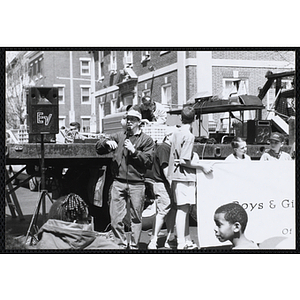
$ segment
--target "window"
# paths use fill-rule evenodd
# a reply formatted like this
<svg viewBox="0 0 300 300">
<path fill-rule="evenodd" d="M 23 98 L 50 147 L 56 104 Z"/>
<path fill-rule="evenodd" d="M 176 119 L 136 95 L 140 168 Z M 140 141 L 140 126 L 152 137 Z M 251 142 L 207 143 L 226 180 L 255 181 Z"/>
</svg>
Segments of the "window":
<svg viewBox="0 0 300 300">
<path fill-rule="evenodd" d="M 111 102 L 111 114 L 114 113 L 116 113 L 117 109 L 117 105 L 116 107 L 117 103 L 116 99 L 113 99 Z"/>
<path fill-rule="evenodd" d="M 80 61 L 80 65 L 81 75 L 90 75 L 90 59 L 86 59 L 85 57 L 85 59 L 81 58 Z"/>
<path fill-rule="evenodd" d="M 104 77 L 104 69 L 103 71 L 104 65 L 104 51 L 99 51 L 99 55 L 97 56 L 99 56 L 98 67 L 98 81 L 102 80 Z"/>
<path fill-rule="evenodd" d="M 43 58 L 42 56 L 32 61 L 29 65 L 29 75 L 30 77 L 34 77 L 37 81 L 37 79 L 42 77 L 42 62 Z"/>
<path fill-rule="evenodd" d="M 41 75 L 42 71 L 42 65 L 41 67 L 42 61 L 42 57 L 40 57 L 37 62 L 37 74 Z"/>
<path fill-rule="evenodd" d="M 124 56 L 123 60 L 124 64 L 124 67 L 131 67 L 133 63 L 133 55 L 132 51 L 124 51 Z"/>
<path fill-rule="evenodd" d="M 81 122 L 81 128 L 82 130 L 80 131 L 84 132 L 88 132 L 86 133 L 90 132 L 90 117 L 82 117 Z"/>
<path fill-rule="evenodd" d="M 122 100 L 123 100 L 122 102 L 124 106 L 132 105 L 133 103 L 133 95 L 130 93 L 131 94 L 123 95 Z"/>
<path fill-rule="evenodd" d="M 141 58 L 141 62 L 144 62 L 150 60 L 150 51 L 142 51 Z"/>
<path fill-rule="evenodd" d="M 58 88 L 58 98 L 59 104 L 61 104 L 65 103 L 65 86 L 63 85 L 58 85 L 54 84 L 53 86 Z"/>
<path fill-rule="evenodd" d="M 223 79 L 223 86 L 222 99 L 228 99 L 230 96 L 235 94 L 238 95 L 248 94 L 248 89 L 249 91 L 248 84 L 248 80 L 246 79 L 239 79 L 231 78 L 229 79 Z"/>
<path fill-rule="evenodd" d="M 117 69 L 117 60 L 116 51 L 111 51 L 110 62 L 109 71 L 115 72 Z"/>
<path fill-rule="evenodd" d="M 88 104 L 90 104 L 90 86 L 81 86 L 81 103 Z"/>
<path fill-rule="evenodd" d="M 164 105 L 172 106 L 171 105 L 171 85 L 170 84 L 162 86 L 162 99 L 161 103 Z"/>
</svg>

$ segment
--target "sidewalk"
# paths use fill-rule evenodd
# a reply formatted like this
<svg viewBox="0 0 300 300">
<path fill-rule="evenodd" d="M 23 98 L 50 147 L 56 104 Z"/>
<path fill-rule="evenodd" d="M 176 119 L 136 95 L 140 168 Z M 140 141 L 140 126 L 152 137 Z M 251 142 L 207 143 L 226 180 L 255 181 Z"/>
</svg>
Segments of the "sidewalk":
<svg viewBox="0 0 300 300">
<path fill-rule="evenodd" d="M 40 194 L 37 192 L 33 192 L 26 188 L 22 188 L 17 189 L 16 192 L 22 212 L 24 216 L 24 220 L 20 220 L 19 216 L 12 218 L 10 211 L 8 207 L 6 207 L 5 212 L 5 232 L 14 237 L 20 238 L 20 240 L 24 240 L 25 237 L 29 228 L 30 223 L 37 204 L 39 200 Z M 147 246 L 150 241 L 152 229 L 146 231 L 142 231 L 140 243 L 140 250 L 147 250 Z M 167 234 L 165 229 L 163 229 L 160 234 L 158 241 L 159 250 L 170 250 L 166 248 L 163 248 Z M 199 246 L 196 226 L 190 226 L 190 234 L 193 241 Z M 44 221 L 41 213 L 38 217 L 38 221 L 37 223 L 38 227 L 41 227 L 46 219 Z M 47 214 L 51 206 L 51 202 L 46 198 L 46 212 Z"/>
</svg>

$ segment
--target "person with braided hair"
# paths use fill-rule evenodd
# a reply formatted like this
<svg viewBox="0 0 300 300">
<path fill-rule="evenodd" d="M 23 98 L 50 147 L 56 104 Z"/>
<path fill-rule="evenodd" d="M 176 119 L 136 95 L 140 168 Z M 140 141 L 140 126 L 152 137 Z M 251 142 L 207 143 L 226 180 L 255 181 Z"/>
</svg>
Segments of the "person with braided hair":
<svg viewBox="0 0 300 300">
<path fill-rule="evenodd" d="M 80 196 L 73 193 L 71 193 L 66 196 L 60 197 L 59 199 L 55 200 L 49 211 L 48 220 L 40 229 L 37 235 L 39 241 L 36 246 L 37 249 L 74 249 L 78 250 L 91 249 L 118 249 L 118 248 L 111 238 L 109 233 L 101 233 L 93 230 L 89 215 L 88 206 Z"/>
<path fill-rule="evenodd" d="M 58 211 L 60 214 L 59 219 L 65 221 L 69 222 L 84 223 L 88 222 L 89 217 L 88 219 L 89 214 L 88 211 L 88 207 L 87 205 L 81 197 L 76 194 L 72 193 L 70 193 L 61 203 Z M 50 209 L 49 216 L 52 217 L 52 214 L 55 206 L 54 205 L 51 211 Z"/>
</svg>

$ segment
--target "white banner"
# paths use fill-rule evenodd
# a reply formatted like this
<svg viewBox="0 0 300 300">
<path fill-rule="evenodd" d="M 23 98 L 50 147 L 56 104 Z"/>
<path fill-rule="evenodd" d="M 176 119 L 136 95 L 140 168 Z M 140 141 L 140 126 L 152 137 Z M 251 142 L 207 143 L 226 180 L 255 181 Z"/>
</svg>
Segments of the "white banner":
<svg viewBox="0 0 300 300">
<path fill-rule="evenodd" d="M 213 169 L 213 173 L 209 175 L 205 175 L 200 171 L 197 172 L 197 205 L 198 235 L 200 247 L 220 246 L 230 244 L 230 242 L 222 243 L 217 240 L 214 233 L 214 212 L 221 205 L 235 201 L 242 205 L 248 214 L 248 223 L 245 232 L 245 237 L 261 245 L 261 248 L 268 249 L 295 249 L 295 210 L 296 206 L 295 195 L 295 161 L 254 161 L 247 163 L 230 163 L 223 161 L 206 161 L 214 163 Z"/>
</svg>

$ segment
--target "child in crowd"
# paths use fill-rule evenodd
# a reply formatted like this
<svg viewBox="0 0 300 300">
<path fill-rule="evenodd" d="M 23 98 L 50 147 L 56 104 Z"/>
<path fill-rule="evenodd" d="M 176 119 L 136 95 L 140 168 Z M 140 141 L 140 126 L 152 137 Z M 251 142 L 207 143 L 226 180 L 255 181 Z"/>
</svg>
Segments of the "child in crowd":
<svg viewBox="0 0 300 300">
<path fill-rule="evenodd" d="M 157 249 L 158 235 L 165 221 L 167 230 L 167 237 L 164 248 L 171 248 L 175 245 L 176 241 L 174 233 L 174 229 L 176 212 L 176 208 L 174 203 L 173 196 L 171 190 L 170 183 L 167 179 L 169 159 L 171 146 L 170 140 L 175 129 L 175 127 L 168 126 L 163 143 L 157 144 L 154 149 L 153 156 L 153 164 L 152 168 L 151 177 L 154 181 L 153 188 L 157 205 L 157 211 L 155 220 L 155 224 L 153 230 L 153 235 L 151 240 L 148 246 L 148 249 Z"/>
<path fill-rule="evenodd" d="M 212 165 L 203 162 L 198 159 L 193 158 L 194 135 L 192 133 L 192 124 L 195 118 L 195 111 L 191 106 L 187 106 L 182 109 L 181 116 L 182 126 L 173 132 L 171 143 L 171 147 L 168 171 L 168 180 L 172 182 L 172 189 L 175 202 L 177 207 L 176 220 L 175 222 L 178 240 L 178 244 L 177 249 L 187 249 L 191 250 L 197 248 L 197 246 L 191 239 L 189 231 L 189 216 L 190 206 L 196 204 L 195 194 L 196 186 L 196 169 L 200 169 L 206 174 L 212 173 Z"/>
<path fill-rule="evenodd" d="M 233 153 L 226 157 L 225 160 L 225 161 L 230 162 L 242 162 L 251 161 L 251 157 L 246 154 L 247 150 L 247 145 L 245 141 L 242 138 L 238 137 L 234 137 L 234 138 L 231 143 L 232 149 L 233 149 Z"/>
<path fill-rule="evenodd" d="M 281 149 L 284 144 L 284 137 L 281 133 L 275 132 L 271 134 L 269 139 L 268 139 L 271 148 L 266 150 L 262 155 L 260 159 L 261 161 L 288 160 L 292 160 L 291 155 L 283 151 Z"/>
<path fill-rule="evenodd" d="M 244 232 L 247 224 L 248 218 L 246 211 L 244 210 L 242 206 L 236 203 L 229 203 L 219 207 L 215 212 L 214 217 L 214 221 L 216 225 L 214 230 L 216 236 L 220 242 L 224 242 L 228 240 L 233 244 L 233 249 L 258 249 L 258 245 L 252 241 L 246 238 Z"/>
</svg>

